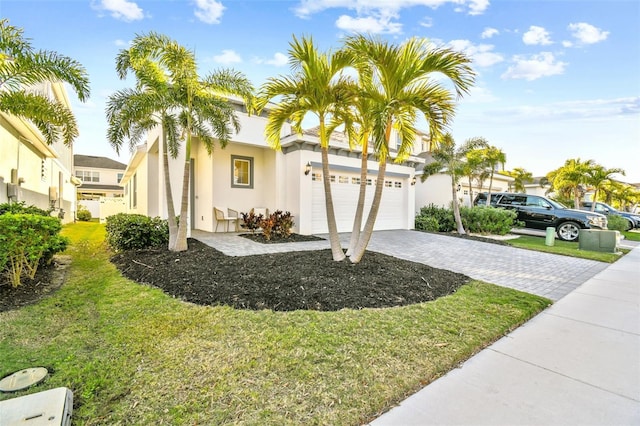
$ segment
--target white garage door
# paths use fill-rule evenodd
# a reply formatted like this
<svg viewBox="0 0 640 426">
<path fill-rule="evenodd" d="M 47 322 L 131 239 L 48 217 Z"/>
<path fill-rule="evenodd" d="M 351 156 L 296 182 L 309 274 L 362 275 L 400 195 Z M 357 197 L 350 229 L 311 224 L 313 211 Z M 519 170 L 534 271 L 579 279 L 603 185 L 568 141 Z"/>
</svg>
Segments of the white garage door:
<svg viewBox="0 0 640 426">
<path fill-rule="evenodd" d="M 406 177 L 386 176 L 381 202 L 374 230 L 401 229 L 407 229 L 407 208 L 408 190 Z M 338 232 L 351 232 L 359 193 L 360 173 L 336 171 L 331 173 L 331 187 Z M 315 173 L 311 176 L 313 180 L 312 209 L 312 233 L 317 234 L 328 233 L 324 191 L 321 173 Z M 367 193 L 365 201 L 363 224 L 366 220 L 374 194 L 376 175 L 369 175 L 367 182 Z"/>
</svg>

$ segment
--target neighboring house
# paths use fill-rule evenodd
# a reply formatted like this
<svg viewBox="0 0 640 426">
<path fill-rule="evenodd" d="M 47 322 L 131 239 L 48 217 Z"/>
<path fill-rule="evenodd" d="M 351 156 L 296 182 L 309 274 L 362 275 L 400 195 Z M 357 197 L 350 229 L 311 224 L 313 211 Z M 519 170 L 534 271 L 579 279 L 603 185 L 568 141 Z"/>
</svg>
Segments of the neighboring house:
<svg viewBox="0 0 640 426">
<path fill-rule="evenodd" d="M 127 165 L 106 157 L 75 154 L 74 157 L 74 174 L 82 183 L 78 188 L 78 200 L 97 200 L 101 197 L 123 197 L 124 191 L 120 184 L 125 172 Z"/>
<path fill-rule="evenodd" d="M 290 211 L 294 218 L 294 232 L 302 234 L 319 234 L 328 232 L 327 228 L 321 166 L 321 155 L 317 131 L 312 129 L 302 134 L 294 134 L 288 124 L 282 128 L 281 151 L 272 150 L 265 141 L 264 132 L 268 112 L 259 115 L 247 115 L 242 102 L 234 102 L 242 127 L 224 150 L 217 146 L 210 157 L 205 148 L 195 139 L 192 147 L 189 219 L 191 229 L 214 231 L 216 227 L 213 211 L 214 206 L 224 210 L 230 208 L 240 212 L 247 212 L 252 208 L 268 208 L 270 212 L 277 210 Z M 167 217 L 163 179 L 161 131 L 159 127 L 148 135 L 146 144 L 139 146 L 129 162 L 122 181 L 128 211 L 153 216 Z M 424 137 L 416 139 L 414 155 L 402 164 L 390 163 L 387 167 L 384 191 L 375 229 L 412 229 L 414 225 L 415 188 L 412 184 L 416 166 L 425 161 L 416 155 L 424 149 Z M 357 149 L 351 150 L 343 135 L 335 134 L 330 143 L 329 157 L 332 192 L 339 232 L 351 232 L 359 189 L 361 154 Z M 179 158 L 170 162 L 170 173 L 176 214 L 179 214 L 184 157 L 181 151 Z M 377 163 L 369 153 L 367 207 L 371 203 L 377 171 Z"/>
<path fill-rule="evenodd" d="M 526 193 L 533 195 L 548 196 L 548 192 L 552 186 L 548 182 L 547 178 L 544 176 L 540 176 L 538 177 L 534 177 L 532 182 L 524 184 Z"/>
<path fill-rule="evenodd" d="M 83 155 L 74 155 L 74 175 L 82 182 L 78 189 L 78 205 L 88 210 L 93 218 L 99 218 L 101 222 L 105 221 L 107 216 L 125 211 L 123 195 L 124 191 L 120 184 L 127 166 L 124 164 L 106 157 Z"/>
<path fill-rule="evenodd" d="M 423 183 L 420 178 L 422 174 L 422 168 L 420 165 L 416 171 L 417 178 L 416 187 L 416 200 L 415 204 L 416 214 L 423 207 L 433 204 L 440 207 L 450 208 L 453 200 L 451 185 L 451 175 L 442 173 L 429 176 Z M 474 179 L 470 189 L 468 178 L 464 177 L 460 179 L 456 189 L 457 197 L 461 202 L 460 206 L 472 206 L 472 199 L 480 192 L 488 192 L 489 188 L 489 179 L 484 180 L 481 185 Z M 495 172 L 493 178 L 491 188 L 492 193 L 507 191 L 514 179 L 512 177 Z M 425 158 L 427 162 L 431 160 L 431 155 L 428 151 L 419 155 Z"/>
<path fill-rule="evenodd" d="M 52 214 L 61 217 L 64 223 L 74 220 L 76 207 L 76 187 L 79 183 L 72 174 L 73 162 L 73 152 L 71 147 L 59 142 L 48 145 L 39 130 L 30 122 L 21 118 L 0 112 L 0 203 L 11 202 L 23 202 L 27 205 L 34 205 L 45 210 L 51 208 L 55 209 Z M 64 85 L 60 83 L 47 83 L 34 86 L 32 90 L 45 94 L 70 108 L 69 100 Z"/>
</svg>

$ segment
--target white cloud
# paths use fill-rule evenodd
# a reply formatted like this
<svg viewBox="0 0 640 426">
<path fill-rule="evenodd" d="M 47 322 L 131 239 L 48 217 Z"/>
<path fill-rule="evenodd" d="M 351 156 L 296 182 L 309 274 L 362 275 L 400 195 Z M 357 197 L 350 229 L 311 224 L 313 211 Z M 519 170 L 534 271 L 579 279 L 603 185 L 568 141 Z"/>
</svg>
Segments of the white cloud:
<svg viewBox="0 0 640 426">
<path fill-rule="evenodd" d="M 528 58 L 518 55 L 514 56 L 514 65 L 510 66 L 506 72 L 501 77 L 504 79 L 524 79 L 531 81 L 544 77 L 563 74 L 566 64 L 568 63 L 557 61 L 553 54 L 549 52 L 541 52 L 540 54 L 534 55 Z"/>
<path fill-rule="evenodd" d="M 356 11 L 357 15 L 366 17 L 372 14 L 380 16 L 396 15 L 401 9 L 418 6 L 428 7 L 434 9 L 446 4 L 450 3 L 457 6 L 455 11 L 463 11 L 467 10 L 470 15 L 478 15 L 483 13 L 489 7 L 489 0 L 300 0 L 300 2 L 294 9 L 295 14 L 299 17 L 306 18 L 315 13 L 334 8 L 342 8 Z"/>
<path fill-rule="evenodd" d="M 130 43 L 120 39 L 116 39 L 118 40 L 115 40 L 114 44 L 119 47 L 128 47 Z"/>
<path fill-rule="evenodd" d="M 486 39 L 486 38 L 490 38 L 494 36 L 499 34 L 499 32 L 497 29 L 489 27 L 486 27 L 482 33 L 481 34 L 481 38 Z"/>
<path fill-rule="evenodd" d="M 243 61 L 242 60 L 241 58 L 235 51 L 231 50 L 223 50 L 221 55 L 214 56 L 213 58 L 215 62 L 223 64 L 239 63 Z"/>
<path fill-rule="evenodd" d="M 429 17 L 424 17 L 419 23 L 419 25 L 427 28 L 431 28 L 433 25 L 433 19 Z"/>
<path fill-rule="evenodd" d="M 196 8 L 193 14 L 201 21 L 208 24 L 217 24 L 219 23 L 225 8 L 221 3 L 215 0 L 195 0 L 195 4 Z"/>
<path fill-rule="evenodd" d="M 401 32 L 402 28 L 402 24 L 395 22 L 391 22 L 391 17 L 383 17 L 377 18 L 372 16 L 355 18 L 345 15 L 341 15 L 336 22 L 336 26 L 340 29 L 346 31 L 362 33 L 381 34 L 397 34 Z"/>
<path fill-rule="evenodd" d="M 93 3 L 91 5 L 94 9 L 108 11 L 113 18 L 129 22 L 137 20 L 141 20 L 145 17 L 143 11 L 136 3 L 125 0 L 101 0 L 99 4 Z"/>
<path fill-rule="evenodd" d="M 568 40 L 564 40 L 563 42 L 562 40 L 562 46 L 568 48 L 573 47 L 574 43 Z"/>
<path fill-rule="evenodd" d="M 279 67 L 284 66 L 288 64 L 288 58 L 285 54 L 278 52 L 276 52 L 273 58 L 265 61 L 266 64 L 273 65 L 277 67 Z"/>
<path fill-rule="evenodd" d="M 447 44 L 453 49 L 465 53 L 473 59 L 475 65 L 482 67 L 489 67 L 504 60 L 503 56 L 497 53 L 493 52 L 494 46 L 487 44 L 474 45 L 470 40 L 452 40 Z"/>
<path fill-rule="evenodd" d="M 543 27 L 535 26 L 530 26 L 529 31 L 524 33 L 522 39 L 525 44 L 530 45 L 546 45 L 553 44 L 549 36 L 550 34 Z"/>
<path fill-rule="evenodd" d="M 609 33 L 608 31 L 604 31 L 587 23 L 571 23 L 567 28 L 572 32 L 572 36 L 578 40 L 582 44 L 592 44 L 597 43 L 604 40 L 608 37 Z"/>
</svg>

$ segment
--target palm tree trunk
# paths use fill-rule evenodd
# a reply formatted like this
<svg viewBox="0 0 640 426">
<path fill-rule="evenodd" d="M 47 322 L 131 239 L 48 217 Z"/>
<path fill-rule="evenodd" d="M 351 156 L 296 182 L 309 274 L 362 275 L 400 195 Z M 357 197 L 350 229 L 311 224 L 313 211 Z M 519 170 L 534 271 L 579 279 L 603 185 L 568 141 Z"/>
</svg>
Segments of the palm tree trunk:
<svg viewBox="0 0 640 426">
<path fill-rule="evenodd" d="M 183 177 L 181 201 L 180 218 L 178 226 L 178 230 L 174 250 L 179 252 L 188 250 L 187 237 L 188 220 L 187 220 L 189 200 L 190 166 L 191 135 L 187 129 L 187 135 L 185 145 L 184 172 Z"/>
<path fill-rule="evenodd" d="M 471 176 L 468 177 L 469 189 L 469 193 L 470 207 L 473 207 L 473 195 L 472 184 L 472 180 Z"/>
<path fill-rule="evenodd" d="M 490 176 L 490 178 L 488 192 L 486 203 L 487 206 L 490 206 L 491 197 L 492 185 L 493 175 L 493 171 L 492 169 Z"/>
<path fill-rule="evenodd" d="M 350 239 L 350 243 L 346 255 L 350 256 L 354 251 L 360 236 L 362 224 L 363 213 L 366 195 L 367 184 L 366 179 L 367 181 L 368 151 L 368 142 L 365 134 L 365 139 L 363 142 L 360 181 L 359 195 L 357 203 L 357 207 L 354 219 L 354 222 Z"/>
<path fill-rule="evenodd" d="M 170 177 L 168 153 L 168 150 L 166 138 L 166 133 L 163 128 L 162 140 L 163 158 L 163 172 L 165 184 L 165 195 L 167 204 L 167 208 L 169 233 L 169 241 L 168 248 L 171 252 L 175 250 L 175 243 L 177 238 L 178 228 L 176 221 Z"/>
<path fill-rule="evenodd" d="M 457 197 L 457 186 L 455 178 L 451 175 L 452 186 L 451 184 L 452 194 L 452 202 L 454 217 L 456 224 L 457 228 L 457 232 L 462 235 L 467 234 L 463 226 L 460 213 L 460 209 Z"/>
<path fill-rule="evenodd" d="M 335 215 L 331 191 L 329 170 L 328 147 L 322 145 L 321 151 L 323 178 L 325 197 L 325 204 L 330 243 L 333 259 L 335 261 L 342 261 L 345 257 L 340 242 Z"/>
<path fill-rule="evenodd" d="M 353 253 L 350 258 L 352 263 L 358 263 L 362 258 L 372 235 L 380 204 L 384 185 L 384 181 L 386 169 L 386 161 L 379 161 L 379 166 L 375 191 L 370 210 L 363 230 Z"/>
</svg>

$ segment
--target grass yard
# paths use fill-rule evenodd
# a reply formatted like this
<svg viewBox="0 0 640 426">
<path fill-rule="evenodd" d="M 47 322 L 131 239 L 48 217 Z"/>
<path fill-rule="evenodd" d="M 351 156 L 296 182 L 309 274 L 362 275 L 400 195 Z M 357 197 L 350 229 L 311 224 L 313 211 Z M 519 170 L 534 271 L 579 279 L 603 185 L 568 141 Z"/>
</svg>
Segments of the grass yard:
<svg viewBox="0 0 640 426">
<path fill-rule="evenodd" d="M 330 312 L 300 310 L 288 312 L 239 310 L 224 306 L 198 306 L 170 297 L 157 289 L 124 279 L 109 261 L 111 254 L 104 245 L 104 226 L 89 222 L 66 226 L 63 233 L 73 240 L 67 252 L 73 259 L 65 284 L 54 295 L 28 307 L 0 313 L 0 376 L 29 367 L 44 366 L 53 372 L 44 383 L 23 393 L 0 394 L 0 400 L 65 385 L 74 391 L 73 425 L 136 424 L 244 424 L 263 425 L 308 424 L 357 425 L 366 423 L 547 307 L 550 302 L 544 298 L 476 281 L 462 287 L 456 293 L 431 302 L 386 309 L 346 309 Z"/>
<path fill-rule="evenodd" d="M 579 250 L 579 242 L 569 242 L 556 239 L 553 246 L 546 246 L 544 237 L 524 235 L 520 235 L 517 239 L 507 240 L 506 243 L 512 246 L 522 248 L 551 253 L 587 259 L 610 263 L 617 261 L 621 256 L 620 254 Z M 619 249 L 621 253 L 626 254 L 630 250 L 624 249 Z"/>
</svg>

